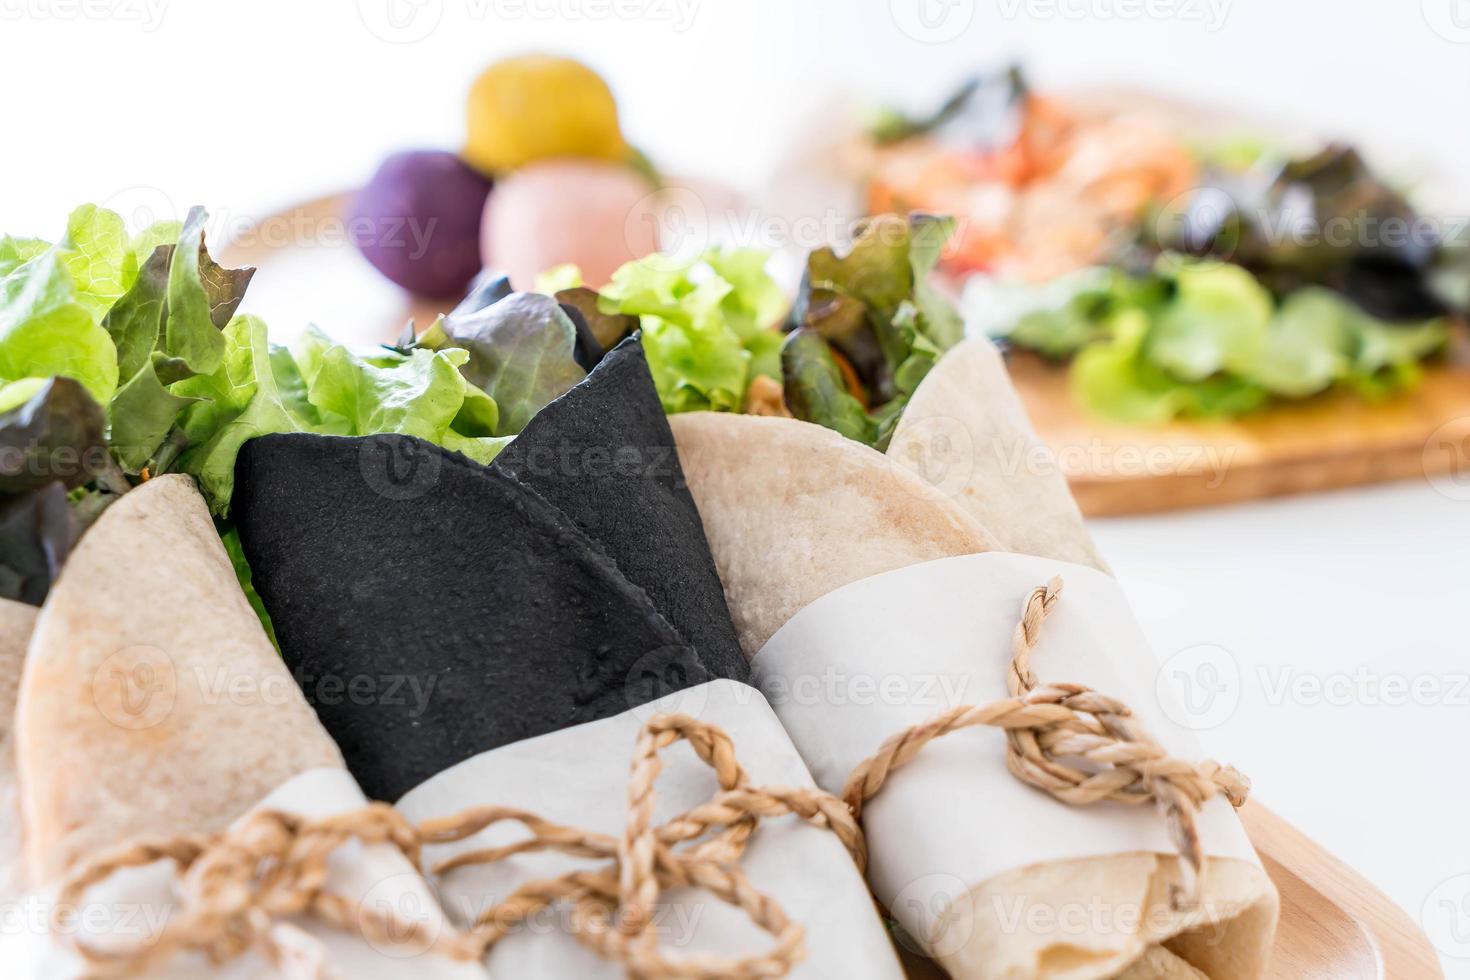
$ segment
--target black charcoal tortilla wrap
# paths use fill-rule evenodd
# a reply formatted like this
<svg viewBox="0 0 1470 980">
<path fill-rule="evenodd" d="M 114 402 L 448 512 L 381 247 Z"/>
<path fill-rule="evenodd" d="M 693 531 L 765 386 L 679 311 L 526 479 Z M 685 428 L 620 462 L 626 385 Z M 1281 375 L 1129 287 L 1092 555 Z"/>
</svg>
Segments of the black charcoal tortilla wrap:
<svg viewBox="0 0 1470 980">
<path fill-rule="evenodd" d="M 305 435 L 267 436 L 247 444 L 238 464 L 234 508 L 248 560 L 288 662 L 364 787 L 417 822 L 488 802 L 529 808 L 551 820 L 616 835 L 626 819 L 626 779 L 638 728 L 653 711 L 688 711 L 729 732 L 752 779 L 811 788 L 811 776 L 748 676 L 696 508 L 690 498 L 641 348 L 628 341 L 603 360 L 587 380 L 541 412 L 491 468 L 405 435 L 352 439 Z M 845 975 L 887 980 L 902 976 L 858 869 L 833 834 L 791 818 L 764 827 L 740 860 L 747 872 L 804 930 L 809 959 L 793 976 Z M 495 944 L 488 967 L 497 975 L 611 977 L 622 972 L 571 938 L 530 931 Z M 673 940 L 688 949 L 741 956 L 768 943 L 735 906 L 692 893 L 669 906 L 689 930 Z M 565 871 L 560 855 L 520 855 L 513 864 L 459 868 L 437 882 L 448 903 L 476 913 L 520 884 Z M 707 769 L 690 756 L 672 764 L 659 783 L 660 821 L 706 801 L 712 786 Z M 499 825 L 450 847 L 474 850 L 504 843 Z M 451 855 L 430 851 L 429 865 Z"/>
<path fill-rule="evenodd" d="M 627 579 L 647 593 L 656 610 L 696 648 L 703 662 L 716 676 L 745 677 L 745 665 L 699 515 L 680 466 L 673 437 L 638 340 L 629 337 L 607 354 L 588 378 L 542 410 L 495 460 L 493 467 L 527 485 L 572 520 L 610 556 Z"/>
<path fill-rule="evenodd" d="M 639 347 L 624 344 L 518 438 L 527 440 L 506 467 L 487 467 L 408 435 L 349 438 L 296 434 L 267 436 L 246 444 L 238 462 L 234 511 L 248 560 L 288 663 L 369 796 L 392 801 L 427 778 L 465 759 L 519 740 L 624 712 L 656 697 L 716 678 L 747 679 L 720 586 L 663 417 Z M 662 468 L 562 465 L 561 459 L 609 459 L 628 446 Z M 558 461 L 542 466 L 542 448 Z"/>
</svg>

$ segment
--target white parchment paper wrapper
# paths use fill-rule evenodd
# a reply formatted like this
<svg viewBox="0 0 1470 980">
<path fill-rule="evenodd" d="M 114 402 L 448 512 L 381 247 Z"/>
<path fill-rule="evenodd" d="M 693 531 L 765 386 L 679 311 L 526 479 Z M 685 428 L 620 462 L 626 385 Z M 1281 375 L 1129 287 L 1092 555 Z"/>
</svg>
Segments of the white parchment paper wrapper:
<svg viewBox="0 0 1470 980">
<path fill-rule="evenodd" d="M 867 578 L 834 591 L 806 607 L 773 636 L 753 660 L 753 681 L 765 694 L 821 787 L 839 793 L 851 770 L 875 751 L 886 737 L 954 706 L 1004 700 L 1012 634 L 1030 591 L 1060 574 L 1064 593 L 1047 620 L 1031 661 L 1038 679 L 1087 685 L 1129 704 L 1150 733 L 1178 758 L 1201 759 L 1194 735 L 1172 723 L 1156 680 L 1158 667 L 1116 581 L 1095 569 L 1029 556 L 989 553 L 938 560 Z M 1004 734 L 997 728 L 976 728 L 948 735 L 928 744 L 915 760 L 896 772 L 864 812 L 870 855 L 868 879 L 876 896 L 913 935 L 927 935 L 937 911 L 971 888 L 1003 872 L 1041 863 L 1133 852 L 1175 853 L 1157 810 L 1112 803 L 1072 807 L 1020 782 L 1006 769 Z M 1198 822 L 1207 855 L 1259 863 L 1247 837 L 1227 801 L 1217 797 L 1205 807 Z"/>
<path fill-rule="evenodd" d="M 412 976 L 440 980 L 488 980 L 488 974 L 479 963 L 459 963 L 392 943 L 371 945 L 361 938 L 309 919 L 277 926 L 279 938 L 301 957 L 299 970 L 276 971 L 252 952 L 220 967 L 196 956 L 177 956 L 150 975 L 169 978 L 206 977 L 239 980 L 308 976 L 316 961 L 325 964 L 325 975 L 347 980 Z M 392 845 L 361 846 L 352 842 L 332 854 L 327 889 L 371 907 L 390 909 L 403 918 L 442 928 L 446 921 L 427 882 Z M 80 930 L 95 946 L 132 946 L 156 932 L 173 909 L 172 866 L 162 863 L 121 873 L 91 891 L 80 917 Z M 0 973 L 6 977 L 60 980 L 85 975 L 85 962 L 71 950 L 56 943 L 46 929 L 55 893 L 31 896 L 4 910 L 0 925 Z M 367 802 L 351 776 L 343 769 L 317 769 L 295 776 L 263 799 L 257 808 L 279 809 L 311 817 L 324 817 L 362 807 Z"/>
<path fill-rule="evenodd" d="M 756 785 L 813 786 L 811 777 L 760 692 L 742 683 L 717 679 L 615 716 L 518 742 L 466 760 L 410 791 L 396 806 L 414 822 L 450 815 L 472 805 L 501 804 L 528 810 L 554 821 L 616 836 L 624 827 L 628 776 L 638 731 L 645 721 L 661 711 L 680 711 L 722 727 L 733 739 L 737 755 Z M 791 817 L 763 821 L 740 862 L 755 887 L 776 899 L 791 918 L 805 927 L 808 956 L 791 977 L 900 978 L 904 977 L 863 879 L 835 835 Z M 665 892 L 656 922 L 661 944 L 674 954 L 750 955 L 770 948 L 772 938 L 751 925 L 740 910 L 696 889 Z M 495 976 L 521 978 L 620 978 L 624 973 L 569 935 L 563 915 L 548 913 L 496 944 L 486 963 Z M 587 859 L 533 852 L 490 866 L 469 866 L 451 871 L 437 882 L 443 907 L 461 927 L 527 882 L 595 866 Z M 657 785 L 657 823 L 708 800 L 718 788 L 712 771 L 683 742 L 664 751 L 665 767 Z M 426 867 L 463 851 L 506 844 L 525 836 L 517 824 L 491 828 L 463 842 L 425 849 Z"/>
</svg>

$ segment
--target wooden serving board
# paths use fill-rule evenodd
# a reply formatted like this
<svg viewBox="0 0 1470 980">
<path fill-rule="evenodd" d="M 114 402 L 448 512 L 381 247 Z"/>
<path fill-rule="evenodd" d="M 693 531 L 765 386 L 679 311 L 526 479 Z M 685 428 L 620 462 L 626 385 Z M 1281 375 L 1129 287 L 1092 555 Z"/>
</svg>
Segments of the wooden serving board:
<svg viewBox="0 0 1470 980">
<path fill-rule="evenodd" d="M 1277 980 L 1431 980 L 1442 975 L 1427 940 L 1409 917 L 1372 885 L 1267 809 L 1251 802 L 1242 812 L 1249 834 L 1281 894 L 1282 910 L 1271 974 Z M 296 235 L 260 234 L 215 250 L 226 264 L 258 267 L 243 309 L 261 316 L 270 324 L 273 340 L 288 341 L 311 321 L 342 342 L 364 347 L 394 340 L 410 318 L 422 329 L 455 301 L 414 298 L 381 278 L 337 233 L 347 194 L 312 201 L 264 220 L 261 227 L 300 229 Z M 1460 415 L 1470 417 L 1470 368 L 1453 380 L 1462 387 L 1459 403 L 1450 397 L 1451 378 L 1433 381 L 1423 391 L 1441 392 L 1442 403 L 1396 404 L 1387 414 L 1359 415 L 1383 443 L 1401 445 L 1398 470 L 1361 470 L 1358 481 L 1408 473 L 1410 461 L 1416 467 L 1430 422 L 1461 404 Z M 1022 355 L 1014 359 L 1012 371 L 1039 428 L 1051 440 L 1067 434 L 1085 439 L 1091 430 L 1069 406 L 1061 371 Z M 1229 491 L 1239 494 L 1235 499 L 1315 486 L 1341 485 L 1345 481 L 1308 483 L 1305 474 L 1288 487 L 1271 482 L 1259 451 L 1241 451 L 1234 456 L 1227 481 L 1256 472 L 1253 494 L 1241 486 L 1190 502 L 1220 502 Z M 1283 431 L 1273 440 L 1283 451 L 1290 446 L 1302 457 L 1319 442 L 1308 430 L 1333 419 L 1335 410 L 1312 405 L 1298 423 L 1277 422 Z M 1091 513 L 1118 513 L 1138 487 L 1080 481 L 1073 483 Z M 1350 409 L 1344 409 L 1334 450 L 1343 456 L 1352 443 Z M 913 978 L 943 977 L 932 964 L 911 955 L 907 960 Z M 1244 427 L 1232 425 L 1211 434 L 1215 440 L 1241 440 Z M 1162 477 L 1158 494 L 1171 493 L 1170 480 L 1187 488 L 1196 477 Z M 1180 445 L 1202 436 L 1180 427 L 1169 430 Z M 1106 436 L 1120 446 L 1139 433 L 1119 430 Z M 1110 511 L 1096 508 L 1108 500 L 1116 504 Z"/>
<path fill-rule="evenodd" d="M 1009 353 L 1010 373 L 1040 436 L 1055 452 L 1084 513 L 1093 516 L 1147 513 L 1403 479 L 1429 478 L 1470 471 L 1470 357 L 1458 348 L 1444 364 L 1427 367 L 1421 385 L 1386 402 L 1371 402 L 1348 392 L 1332 392 L 1298 404 L 1276 406 L 1240 420 L 1183 422 L 1148 428 L 1110 424 L 1085 414 L 1068 391 L 1067 370 L 1026 352 Z"/>
<path fill-rule="evenodd" d="M 1240 811 L 1252 841 L 1281 895 L 1281 914 L 1268 976 L 1274 980 L 1431 980 L 1444 977 L 1431 945 L 1410 918 L 1371 884 L 1269 810 L 1253 802 Z M 933 963 L 899 946 L 906 970 L 911 980 L 942 980 L 947 975 Z"/>
</svg>

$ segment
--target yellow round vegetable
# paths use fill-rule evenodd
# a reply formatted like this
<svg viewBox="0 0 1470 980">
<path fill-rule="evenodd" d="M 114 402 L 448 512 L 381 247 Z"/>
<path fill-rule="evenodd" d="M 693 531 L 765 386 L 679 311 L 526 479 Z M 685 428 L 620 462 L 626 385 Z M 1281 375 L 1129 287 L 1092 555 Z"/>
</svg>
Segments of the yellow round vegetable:
<svg viewBox="0 0 1470 980">
<path fill-rule="evenodd" d="M 602 78 L 585 66 L 570 59 L 539 54 L 508 59 L 492 65 L 475 81 L 469 96 L 467 138 L 463 156 L 470 165 L 490 175 L 514 169 L 534 161 L 558 157 L 576 157 L 606 160 L 625 160 L 630 151 L 621 134 L 613 95 Z"/>
</svg>

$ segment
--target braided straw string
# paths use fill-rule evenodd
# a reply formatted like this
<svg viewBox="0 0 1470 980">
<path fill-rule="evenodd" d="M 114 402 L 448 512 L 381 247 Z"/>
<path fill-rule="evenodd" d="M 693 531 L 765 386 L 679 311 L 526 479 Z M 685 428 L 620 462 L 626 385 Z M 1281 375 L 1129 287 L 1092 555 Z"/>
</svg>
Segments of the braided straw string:
<svg viewBox="0 0 1470 980">
<path fill-rule="evenodd" d="M 855 767 L 840 799 L 818 789 L 751 786 L 728 735 L 719 727 L 679 714 L 658 714 L 640 729 L 630 770 L 625 827 L 617 838 L 555 823 L 520 809 L 484 805 L 413 828 L 383 803 L 317 822 L 265 810 L 218 835 L 125 845 L 94 857 L 67 881 L 58 908 L 76 907 L 89 888 L 122 869 L 171 859 L 184 875 L 184 914 L 174 917 L 152 945 L 112 953 L 70 940 L 102 977 L 133 972 L 187 948 L 221 962 L 255 947 L 274 963 L 282 958 L 269 927 L 279 917 L 308 914 L 371 940 L 401 942 L 405 931 L 425 949 L 458 959 L 477 958 L 526 919 L 553 904 L 570 905 L 572 932 L 591 948 L 645 980 L 784 977 L 805 955 L 804 932 L 774 899 L 757 891 L 737 863 L 761 819 L 789 815 L 834 832 L 862 869 L 868 855 L 859 822 L 864 805 L 931 740 L 977 725 L 1002 728 L 1007 736 L 1007 769 L 1018 778 L 1068 804 L 1085 805 L 1106 799 L 1131 804 L 1153 802 L 1164 816 L 1180 855 L 1184 884 L 1170 897 L 1177 908 L 1197 895 L 1204 862 L 1195 818 L 1203 802 L 1222 792 L 1234 806 L 1243 805 L 1250 783 L 1233 768 L 1174 760 L 1137 725 L 1126 705 L 1077 684 L 1039 684 L 1029 664 L 1043 624 L 1061 594 L 1059 577 L 1030 593 L 1013 636 L 1007 682 L 1010 698 L 984 706 L 960 706 L 889 737 L 874 755 Z M 427 934 L 421 923 L 401 924 L 390 913 L 372 913 L 323 890 L 327 855 L 350 839 L 392 843 L 417 867 L 420 845 L 457 842 L 505 821 L 521 824 L 530 836 L 508 845 L 462 853 L 432 868 L 436 876 L 470 864 L 493 863 L 523 852 L 548 851 L 609 861 L 605 867 L 526 884 L 479 917 L 468 933 Z M 695 886 L 739 908 L 775 941 L 766 952 L 738 959 L 701 955 L 669 957 L 657 949 L 653 912 L 664 889 Z M 656 827 L 652 822 L 662 750 L 683 739 L 715 773 L 720 788 L 712 799 Z"/>
<path fill-rule="evenodd" d="M 292 916 L 312 916 L 377 945 L 445 953 L 455 959 L 471 958 L 474 948 L 454 933 L 432 933 L 420 922 L 403 922 L 390 911 L 370 909 L 325 890 L 330 855 L 349 841 L 393 845 L 416 865 L 420 847 L 417 832 L 400 813 L 381 803 L 318 820 L 272 810 L 255 811 L 232 828 L 213 835 L 186 835 L 168 841 L 130 841 L 96 855 L 65 881 L 51 915 L 52 932 L 65 935 L 88 965 L 88 977 L 135 976 L 181 952 L 200 952 L 216 965 L 232 960 L 253 947 L 278 968 L 291 958 L 273 933 L 273 923 Z M 172 861 L 180 873 L 179 913 L 172 916 L 150 943 L 112 950 L 88 944 L 70 927 L 89 890 L 119 871 L 146 866 L 162 860 Z"/>
<path fill-rule="evenodd" d="M 1180 858 L 1183 884 L 1170 895 L 1176 909 L 1197 898 L 1204 857 L 1195 818 L 1204 802 L 1221 793 L 1237 808 L 1245 803 L 1250 781 L 1233 768 L 1209 760 L 1196 765 L 1169 757 L 1163 747 L 1144 732 L 1125 704 L 1078 684 L 1040 684 L 1031 670 L 1031 655 L 1039 639 L 1041 627 L 1061 596 L 1062 579 L 1055 577 L 1029 594 L 1012 638 L 1012 657 L 1006 680 L 1011 698 L 982 706 L 959 706 L 888 738 L 874 755 L 855 767 L 844 788 L 843 797 L 860 818 L 863 804 L 880 790 L 894 770 L 910 761 L 930 742 L 949 733 L 977 726 L 1001 727 L 1007 734 L 1007 767 L 1014 776 L 1068 804 L 1082 806 L 1107 799 L 1130 804 L 1155 803 L 1165 819 Z"/>
</svg>

